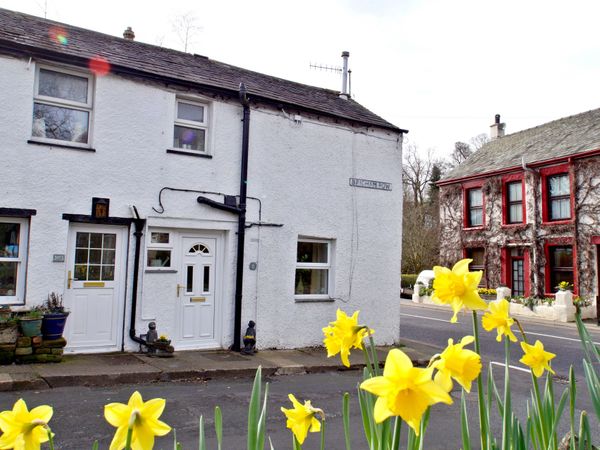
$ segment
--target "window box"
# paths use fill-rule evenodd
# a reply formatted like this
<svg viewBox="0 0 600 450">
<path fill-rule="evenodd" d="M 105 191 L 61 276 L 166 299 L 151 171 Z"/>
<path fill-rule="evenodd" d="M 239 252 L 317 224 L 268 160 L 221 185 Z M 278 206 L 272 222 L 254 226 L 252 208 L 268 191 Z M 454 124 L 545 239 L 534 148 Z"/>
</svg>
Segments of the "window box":
<svg viewBox="0 0 600 450">
<path fill-rule="evenodd" d="M 93 80 L 92 75 L 69 70 L 37 66 L 36 73 L 33 107 L 32 140 L 52 144 L 71 145 L 79 147 L 84 146 L 88 147 L 90 142 L 91 127 Z"/>
<path fill-rule="evenodd" d="M 295 273 L 295 287 L 294 291 L 296 300 L 324 299 L 329 300 L 331 297 L 332 276 L 331 278 L 331 249 L 332 245 L 331 241 L 314 239 L 299 238 L 297 245 L 296 272 Z"/>
</svg>

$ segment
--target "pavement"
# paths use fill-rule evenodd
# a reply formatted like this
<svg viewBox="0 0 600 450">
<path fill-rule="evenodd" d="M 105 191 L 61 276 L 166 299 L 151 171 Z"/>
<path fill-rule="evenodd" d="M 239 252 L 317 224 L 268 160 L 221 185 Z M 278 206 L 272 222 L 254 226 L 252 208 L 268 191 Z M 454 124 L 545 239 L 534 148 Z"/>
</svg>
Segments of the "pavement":
<svg viewBox="0 0 600 450">
<path fill-rule="evenodd" d="M 59 363 L 31 364 L 0 366 L 0 391 L 40 390 L 68 386 L 108 386 L 123 384 L 177 381 L 198 381 L 228 377 L 252 377 L 260 365 L 264 376 L 312 373 L 329 371 L 348 370 L 341 363 L 339 356 L 327 358 L 325 349 L 319 347 L 292 350 L 262 350 L 251 356 L 229 351 L 176 351 L 172 358 L 152 357 L 146 354 L 126 353 L 64 355 L 63 361 Z M 415 365 L 426 365 L 431 355 L 427 350 L 401 344 L 403 350 L 413 361 Z M 358 369 L 364 367 L 363 351 L 355 350 L 350 355 L 350 369 Z M 390 347 L 377 347 L 378 357 L 382 364 Z"/>
</svg>

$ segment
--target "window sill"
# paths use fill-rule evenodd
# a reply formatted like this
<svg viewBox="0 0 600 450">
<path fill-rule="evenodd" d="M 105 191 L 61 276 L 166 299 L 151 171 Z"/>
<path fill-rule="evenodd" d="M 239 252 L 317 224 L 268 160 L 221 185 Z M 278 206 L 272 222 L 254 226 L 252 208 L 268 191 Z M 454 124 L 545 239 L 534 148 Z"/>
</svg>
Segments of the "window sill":
<svg viewBox="0 0 600 450">
<path fill-rule="evenodd" d="M 502 224 L 501 227 L 507 229 L 523 229 L 527 228 L 528 223 L 512 223 L 510 224 Z"/>
<path fill-rule="evenodd" d="M 328 296 L 308 296 L 304 297 L 295 297 L 294 300 L 297 303 L 304 303 L 331 302 L 335 302 L 334 298 L 332 298 Z"/>
<path fill-rule="evenodd" d="M 548 221 L 544 221 L 540 224 L 543 226 L 565 225 L 569 225 L 574 224 L 574 220 L 572 219 L 565 219 L 567 220 Z"/>
<path fill-rule="evenodd" d="M 183 155 L 203 158 L 212 159 L 213 156 L 209 154 L 205 153 L 196 152 L 192 151 L 188 151 L 179 149 L 167 149 L 166 152 L 167 153 Z"/>
<path fill-rule="evenodd" d="M 145 273 L 177 273 L 178 271 L 174 269 L 160 269 L 150 268 L 146 268 L 145 271 Z"/>
<path fill-rule="evenodd" d="M 463 231 L 468 231 L 466 232 L 473 231 L 481 231 L 485 229 L 485 226 L 478 226 L 476 227 L 463 227 Z"/>
<path fill-rule="evenodd" d="M 30 139 L 26 142 L 29 144 L 41 145 L 51 147 L 55 147 L 68 149 L 82 151 L 93 152 L 97 151 L 93 148 L 82 145 L 76 145 L 64 144 L 53 142 L 42 140 Z"/>
</svg>

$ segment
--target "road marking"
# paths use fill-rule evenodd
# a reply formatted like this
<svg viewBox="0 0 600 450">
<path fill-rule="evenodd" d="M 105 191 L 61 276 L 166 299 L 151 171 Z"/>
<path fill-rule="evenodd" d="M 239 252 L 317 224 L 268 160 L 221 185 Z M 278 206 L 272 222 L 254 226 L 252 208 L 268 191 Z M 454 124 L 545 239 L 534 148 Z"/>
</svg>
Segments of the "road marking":
<svg viewBox="0 0 600 450">
<path fill-rule="evenodd" d="M 511 369 L 519 370 L 520 371 L 529 373 L 531 371 L 528 369 L 524 369 L 524 368 L 512 365 L 507 366 Z M 492 365 L 495 365 L 503 367 L 505 367 L 505 363 L 502 363 L 493 361 L 489 363 Z"/>
<path fill-rule="evenodd" d="M 577 342 L 581 342 L 581 340 L 579 339 L 572 338 L 559 336 L 546 334 L 542 333 L 528 332 L 526 334 L 539 336 L 566 340 Z M 596 345 L 600 345 L 600 342 L 592 342 Z"/>
<path fill-rule="evenodd" d="M 417 315 L 408 314 L 404 313 L 400 313 L 401 316 L 405 316 L 417 318 L 422 318 L 422 319 L 438 321 L 443 322 L 450 323 L 450 320 L 442 319 Z M 454 323 L 460 323 L 460 321 L 458 321 Z"/>
</svg>

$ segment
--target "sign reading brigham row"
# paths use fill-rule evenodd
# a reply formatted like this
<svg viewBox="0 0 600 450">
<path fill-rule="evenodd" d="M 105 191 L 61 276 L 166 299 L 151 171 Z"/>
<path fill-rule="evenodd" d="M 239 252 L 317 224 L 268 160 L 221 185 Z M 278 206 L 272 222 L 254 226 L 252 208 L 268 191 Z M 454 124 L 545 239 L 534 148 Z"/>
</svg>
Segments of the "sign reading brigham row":
<svg viewBox="0 0 600 450">
<path fill-rule="evenodd" d="M 385 182 L 372 180 L 351 178 L 349 180 L 349 185 L 352 186 L 357 187 L 374 189 L 390 191 L 392 190 L 392 183 Z"/>
</svg>

